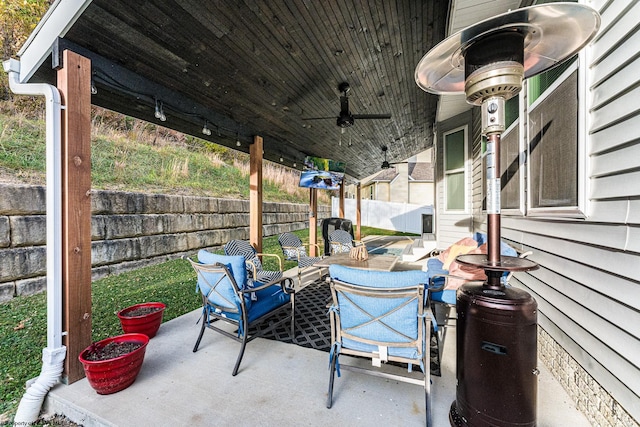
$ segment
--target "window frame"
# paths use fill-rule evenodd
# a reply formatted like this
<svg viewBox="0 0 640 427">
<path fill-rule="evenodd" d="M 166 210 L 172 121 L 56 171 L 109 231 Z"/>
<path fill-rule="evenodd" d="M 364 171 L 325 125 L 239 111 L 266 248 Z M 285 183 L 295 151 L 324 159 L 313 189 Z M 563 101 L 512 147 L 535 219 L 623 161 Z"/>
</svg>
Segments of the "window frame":
<svg viewBox="0 0 640 427">
<path fill-rule="evenodd" d="M 470 210 L 469 191 L 470 191 L 468 183 L 470 174 L 469 159 L 469 133 L 468 126 L 466 124 L 443 132 L 442 136 L 443 158 L 442 156 L 443 166 L 443 209 L 445 213 L 462 214 L 467 214 Z M 447 137 L 463 130 L 463 164 L 462 168 L 453 169 L 449 172 L 446 168 L 447 144 Z M 448 204 L 448 200 L 447 175 L 454 173 L 459 173 L 461 170 L 463 174 L 464 200 L 463 202 L 464 206 L 462 209 L 449 209 Z"/>
</svg>

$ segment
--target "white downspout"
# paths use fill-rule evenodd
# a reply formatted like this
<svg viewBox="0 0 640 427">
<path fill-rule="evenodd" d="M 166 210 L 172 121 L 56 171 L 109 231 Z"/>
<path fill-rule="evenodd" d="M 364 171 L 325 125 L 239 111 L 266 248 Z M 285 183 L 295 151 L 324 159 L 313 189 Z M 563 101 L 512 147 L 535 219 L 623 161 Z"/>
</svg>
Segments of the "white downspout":
<svg viewBox="0 0 640 427">
<path fill-rule="evenodd" d="M 41 373 L 27 389 L 20 402 L 14 421 L 14 426 L 34 423 L 38 419 L 44 400 L 48 392 L 58 381 L 63 370 L 66 353 L 66 347 L 62 345 L 62 205 L 61 182 L 61 153 L 60 149 L 61 127 L 61 98 L 58 89 L 54 86 L 42 83 L 26 84 L 19 82 L 20 62 L 11 58 L 3 63 L 4 69 L 8 74 L 9 85 L 12 92 L 16 94 L 45 96 L 46 105 L 46 227 L 47 237 L 46 241 L 47 301 L 47 346 L 43 350 Z"/>
</svg>

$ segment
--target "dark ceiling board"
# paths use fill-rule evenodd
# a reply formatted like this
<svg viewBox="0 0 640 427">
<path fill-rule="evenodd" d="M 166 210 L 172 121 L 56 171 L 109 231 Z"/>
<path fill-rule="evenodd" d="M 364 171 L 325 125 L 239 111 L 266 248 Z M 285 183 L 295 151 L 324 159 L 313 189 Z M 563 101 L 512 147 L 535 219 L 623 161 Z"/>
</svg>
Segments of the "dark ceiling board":
<svg viewBox="0 0 640 427">
<path fill-rule="evenodd" d="M 403 160 L 432 146 L 432 131 L 438 98 L 421 91 L 414 82 L 414 69 L 424 53 L 443 39 L 449 0 L 329 0 L 325 1 L 293 0 L 282 2 L 259 0 L 143 0 L 136 2 L 121 0 L 94 0 L 67 33 L 65 38 L 161 87 L 150 92 L 146 84 L 107 94 L 104 86 L 95 99 L 109 108 L 154 122 L 152 97 L 171 96 L 162 102 L 187 108 L 161 124 L 199 137 L 206 116 L 214 138 L 216 125 L 242 130 L 243 141 L 259 134 L 264 138 L 265 158 L 278 161 L 282 154 L 290 162 L 301 163 L 305 154 L 345 161 L 348 175 L 361 179 L 379 170 L 382 144 L 389 146 L 389 161 Z M 356 119 L 354 125 L 342 133 L 335 120 L 340 109 L 339 83 L 344 81 L 351 85 L 349 100 L 352 114 L 392 114 L 392 119 Z M 50 82 L 53 77 L 48 63 L 33 77 Z M 221 141 L 232 149 L 235 141 L 231 134 Z M 118 87 L 118 74 L 103 77 Z M 309 117 L 331 117 L 325 120 L 302 120 Z M 137 98 L 130 93 L 148 92 Z"/>
</svg>

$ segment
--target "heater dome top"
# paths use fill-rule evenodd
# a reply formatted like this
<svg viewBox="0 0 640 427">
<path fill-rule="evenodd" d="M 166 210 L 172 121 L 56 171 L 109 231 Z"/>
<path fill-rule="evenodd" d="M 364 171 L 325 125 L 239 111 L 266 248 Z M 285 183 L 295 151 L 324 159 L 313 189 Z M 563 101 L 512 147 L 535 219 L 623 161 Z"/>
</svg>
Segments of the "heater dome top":
<svg viewBox="0 0 640 427">
<path fill-rule="evenodd" d="M 416 67 L 415 80 L 419 87 L 428 92 L 436 94 L 465 93 L 465 55 L 474 44 L 489 37 L 493 38 L 505 34 L 516 32 L 521 34 L 524 40 L 523 65 L 525 78 L 531 77 L 558 65 L 575 54 L 594 38 L 600 25 L 600 16 L 596 11 L 585 5 L 574 3 L 548 3 L 514 10 L 485 20 L 466 28 L 444 40 L 433 48 L 424 56 Z"/>
</svg>

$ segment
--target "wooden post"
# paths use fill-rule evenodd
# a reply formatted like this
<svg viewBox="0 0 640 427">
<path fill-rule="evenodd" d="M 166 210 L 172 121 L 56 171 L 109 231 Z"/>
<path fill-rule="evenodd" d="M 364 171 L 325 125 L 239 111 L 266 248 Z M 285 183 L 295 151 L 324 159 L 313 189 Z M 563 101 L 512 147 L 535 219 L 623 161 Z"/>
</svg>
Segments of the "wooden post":
<svg viewBox="0 0 640 427">
<path fill-rule="evenodd" d="M 339 217 L 341 218 L 345 218 L 345 188 L 344 181 L 340 184 L 339 199 Z"/>
<path fill-rule="evenodd" d="M 84 370 L 78 359 L 79 353 L 92 343 L 91 278 L 91 137 L 91 61 L 67 49 L 63 53 L 63 68 L 57 72 L 58 86 L 61 93 L 62 103 L 66 108 L 62 110 L 61 122 L 62 136 L 61 141 L 62 167 L 62 244 L 63 325 L 66 335 L 63 341 L 67 349 L 67 353 L 63 376 L 66 382 L 70 384 L 84 377 Z"/>
<path fill-rule="evenodd" d="M 250 146 L 250 238 L 250 242 L 258 252 L 262 252 L 263 223 L 262 221 L 263 205 L 262 201 L 263 193 L 262 182 L 263 144 L 263 138 L 259 136 L 254 136 L 253 142 Z"/>
<path fill-rule="evenodd" d="M 357 184 L 356 193 L 356 227 L 355 240 L 361 240 L 361 184 L 359 183 Z"/>
<path fill-rule="evenodd" d="M 310 188 L 310 199 L 309 222 L 309 248 L 310 256 L 317 256 L 316 250 L 317 238 L 317 189 L 313 188 Z"/>
</svg>

